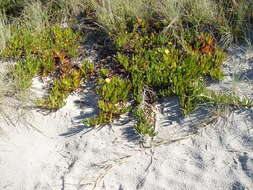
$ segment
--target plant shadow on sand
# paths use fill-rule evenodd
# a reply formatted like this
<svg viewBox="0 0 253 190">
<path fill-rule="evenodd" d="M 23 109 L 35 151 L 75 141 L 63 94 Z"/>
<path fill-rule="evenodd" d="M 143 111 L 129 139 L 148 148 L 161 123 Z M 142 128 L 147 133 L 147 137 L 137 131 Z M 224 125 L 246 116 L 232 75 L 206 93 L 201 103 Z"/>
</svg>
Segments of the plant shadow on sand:
<svg viewBox="0 0 253 190">
<path fill-rule="evenodd" d="M 67 132 L 60 134 L 60 136 L 69 137 L 80 134 L 83 135 L 95 129 L 98 130 L 103 127 L 107 127 L 111 128 L 114 127 L 119 127 L 121 135 L 129 142 L 134 142 L 132 143 L 140 142 L 141 137 L 136 131 L 134 127 L 134 123 L 135 119 L 129 114 L 125 114 L 121 116 L 118 120 L 116 120 L 111 124 L 105 126 L 99 127 L 92 127 L 84 125 L 82 121 L 89 118 L 93 117 L 98 114 L 99 111 L 97 105 L 98 97 L 93 89 L 95 89 L 94 84 L 89 83 L 86 87 L 85 95 L 78 100 L 74 101 L 75 107 L 82 110 L 79 115 L 73 118 L 73 122 L 74 126 L 69 128 Z M 204 107 L 199 108 L 188 117 L 183 116 L 179 104 L 179 99 L 174 97 L 170 98 L 164 98 L 159 100 L 156 105 L 157 105 L 161 108 L 157 115 L 157 126 L 158 136 L 165 134 L 170 136 L 181 135 L 186 135 L 190 133 L 194 133 L 198 130 L 197 126 L 204 120 L 208 117 L 209 112 L 208 108 Z"/>
<path fill-rule="evenodd" d="M 77 100 L 74 101 L 74 106 L 79 110 L 81 110 L 79 115 L 76 116 L 72 118 L 72 121 L 73 127 L 69 128 L 66 132 L 60 134 L 60 136 L 69 137 L 76 135 L 81 135 L 81 136 L 86 134 L 93 130 L 98 130 L 102 128 L 103 127 L 107 127 L 112 128 L 112 124 L 115 127 L 120 127 L 121 132 L 124 137 L 130 142 L 136 142 L 140 140 L 140 137 L 134 128 L 132 121 L 134 120 L 130 115 L 126 114 L 122 116 L 117 120 L 112 123 L 105 126 L 97 127 L 93 127 L 84 125 L 83 121 L 86 119 L 91 118 L 95 116 L 99 113 L 99 108 L 98 110 L 97 103 L 99 98 L 96 94 L 95 90 L 95 86 L 93 82 L 90 82 L 86 84 L 85 89 L 82 96 Z"/>
<path fill-rule="evenodd" d="M 248 80 L 253 81 L 253 70 L 250 70 L 246 72 L 245 75 L 245 76 Z M 252 62 L 252 64 L 253 64 L 253 63 Z"/>
<path fill-rule="evenodd" d="M 116 50 L 115 44 L 111 41 L 109 36 L 107 32 L 92 19 L 88 18 L 83 18 L 81 15 L 78 19 L 77 23 L 74 27 L 73 26 L 74 30 L 82 31 L 83 36 L 84 35 L 85 39 L 84 43 L 82 45 L 83 48 L 85 53 L 82 56 L 83 58 L 90 57 L 94 60 L 94 64 L 102 64 L 105 62 L 111 61 L 114 54 L 115 54 Z"/>
<path fill-rule="evenodd" d="M 79 99 L 74 101 L 74 106 L 80 110 L 81 110 L 79 115 L 72 118 L 73 127 L 69 128 L 67 132 L 60 134 L 60 136 L 69 137 L 76 135 L 81 135 L 81 136 L 86 134 L 93 130 L 98 130 L 102 128 L 103 127 L 107 127 L 112 129 L 112 127 L 119 127 L 121 132 L 120 132 L 125 139 L 130 142 L 137 142 L 140 140 L 140 136 L 136 131 L 134 127 L 133 122 L 134 118 L 129 115 L 130 114 L 125 114 L 118 119 L 119 120 L 116 120 L 112 123 L 105 126 L 93 127 L 84 125 L 83 121 L 86 119 L 91 118 L 95 116 L 99 113 L 99 108 L 98 110 L 97 103 L 99 98 L 96 94 L 94 88 L 95 90 L 95 85 L 91 82 L 87 84 L 86 85 L 84 95 Z"/>
<path fill-rule="evenodd" d="M 179 99 L 175 97 L 171 97 L 173 98 L 164 98 L 159 101 L 159 103 L 160 111 L 157 116 L 158 136 L 162 135 L 163 134 L 166 136 L 182 136 L 186 135 L 190 133 L 196 133 L 198 129 L 198 126 L 202 123 L 207 119 L 210 112 L 210 111 L 207 107 L 203 106 L 199 108 L 193 112 L 188 116 L 183 116 L 179 103 Z"/>
<path fill-rule="evenodd" d="M 117 121 L 115 122 L 115 126 L 118 127 L 124 126 L 125 127 L 121 128 L 121 133 L 124 138 L 125 139 L 129 142 L 137 143 L 138 142 L 141 140 L 141 136 L 139 135 L 134 127 L 134 125 L 133 121 L 135 121 L 136 120 L 132 117 L 128 115 L 127 115 L 123 117 L 122 117 Z"/>
<path fill-rule="evenodd" d="M 97 95 L 96 95 L 94 90 L 94 85 L 90 83 L 87 83 L 85 87 L 84 95 L 80 97 L 80 99 L 74 101 L 74 106 L 80 110 L 80 114 L 72 119 L 73 127 L 69 128 L 67 132 L 60 134 L 60 136 L 63 136 L 68 137 L 76 135 L 80 133 L 85 134 L 94 129 L 94 127 L 86 126 L 83 124 L 83 120 L 92 117 L 98 113 L 97 103 L 98 99 Z"/>
</svg>

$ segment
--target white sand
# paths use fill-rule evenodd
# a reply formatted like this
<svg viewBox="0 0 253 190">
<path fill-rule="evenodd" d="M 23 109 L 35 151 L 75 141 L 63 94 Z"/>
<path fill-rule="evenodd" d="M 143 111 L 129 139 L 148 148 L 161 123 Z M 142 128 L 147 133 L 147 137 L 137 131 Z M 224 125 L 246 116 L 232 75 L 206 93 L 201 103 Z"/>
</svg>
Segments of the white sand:
<svg viewBox="0 0 253 190">
<path fill-rule="evenodd" d="M 0 121 L 0 190 L 87 190 L 91 189 L 122 190 L 133 190 L 137 189 L 152 190 L 253 190 L 253 109 L 243 109 L 227 113 L 215 113 L 211 118 L 203 108 L 185 119 L 180 114 L 180 110 L 177 99 L 166 99 L 157 104 L 157 129 L 160 133 L 153 141 L 157 144 L 162 141 L 168 143 L 150 148 L 141 147 L 140 139 L 133 129 L 133 119 L 125 116 L 111 125 L 98 129 L 86 128 L 82 123 L 82 119 L 96 114 L 96 97 L 94 91 L 87 87 L 83 92 L 69 97 L 65 106 L 57 112 L 45 115 L 37 110 L 32 110 L 19 120 L 14 111 L 10 116 L 14 126 L 4 120 Z M 253 51 L 236 53 L 225 65 L 227 76 L 222 83 L 209 85 L 211 89 L 228 90 L 232 88 L 235 93 L 253 97 Z M 206 123 L 212 119 L 212 124 L 206 126 L 200 123 L 204 117 Z M 37 81 L 34 91 L 40 89 Z M 150 143 L 144 143 L 145 147 Z"/>
</svg>

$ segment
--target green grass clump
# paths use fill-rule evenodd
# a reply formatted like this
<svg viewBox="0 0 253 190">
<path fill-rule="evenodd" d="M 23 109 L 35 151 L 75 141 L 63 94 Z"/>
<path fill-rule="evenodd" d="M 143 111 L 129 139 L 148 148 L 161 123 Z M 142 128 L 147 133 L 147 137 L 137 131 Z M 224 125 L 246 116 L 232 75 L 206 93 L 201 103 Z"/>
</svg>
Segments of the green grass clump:
<svg viewBox="0 0 253 190">
<path fill-rule="evenodd" d="M 253 27 L 253 2 L 246 0 L 237 0 L 233 1 L 229 0 L 156 0 L 158 1 L 150 0 L 137 0 L 133 1 L 129 0 L 104 0 L 103 3 L 100 1 L 91 1 L 94 5 L 96 13 L 96 17 L 98 20 L 107 30 L 116 34 L 127 30 L 129 25 L 129 16 L 137 18 L 147 22 L 151 17 L 153 23 L 162 23 L 164 32 L 172 32 L 174 36 L 173 37 L 184 42 L 187 31 L 194 35 L 204 32 L 208 32 L 214 35 L 217 40 L 224 45 L 229 46 L 232 42 L 239 41 L 246 41 L 249 36 L 249 32 Z"/>
<path fill-rule="evenodd" d="M 250 32 L 253 28 L 252 29 L 253 23 L 253 3 L 252 1 L 244 0 L 236 0 L 232 1 L 228 0 L 215 0 L 215 2 L 220 6 L 217 6 L 219 13 L 220 13 L 218 17 L 216 17 L 218 22 L 220 26 L 221 32 L 224 24 L 227 28 L 228 29 L 223 32 L 229 32 L 235 41 L 243 41 L 247 40 L 247 37 L 249 37 Z"/>
<path fill-rule="evenodd" d="M 228 93 L 216 92 L 208 90 L 206 90 L 200 95 L 203 103 L 203 104 L 210 105 L 215 105 L 221 108 L 225 108 L 228 107 L 232 108 L 249 107 L 249 108 L 253 107 L 253 99 L 249 99 L 248 97 L 244 96 L 240 97 L 235 95 L 232 93 Z"/>
</svg>

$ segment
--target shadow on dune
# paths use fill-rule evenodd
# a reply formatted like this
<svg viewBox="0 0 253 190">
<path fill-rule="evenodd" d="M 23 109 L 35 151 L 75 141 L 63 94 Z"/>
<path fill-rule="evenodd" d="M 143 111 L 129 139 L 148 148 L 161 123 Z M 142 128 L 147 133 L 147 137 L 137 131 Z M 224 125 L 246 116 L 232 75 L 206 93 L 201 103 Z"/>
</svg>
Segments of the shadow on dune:
<svg viewBox="0 0 253 190">
<path fill-rule="evenodd" d="M 87 133 L 94 129 L 94 127 L 90 126 L 85 126 L 83 121 L 89 118 L 91 118 L 98 114 L 98 109 L 97 104 L 98 98 L 96 94 L 94 88 L 95 90 L 94 84 L 90 83 L 87 83 L 85 87 L 85 91 L 83 92 L 83 96 L 78 100 L 74 101 L 74 104 L 80 111 L 81 109 L 80 114 L 73 118 L 72 121 L 73 127 L 69 128 L 67 132 L 60 134 L 60 136 L 70 137 L 78 134 L 81 133 L 82 135 Z"/>
<path fill-rule="evenodd" d="M 203 106 L 194 111 L 189 115 L 185 116 L 182 114 L 182 110 L 179 104 L 179 99 L 175 97 L 171 97 L 173 98 L 167 98 L 161 99 L 160 103 L 161 111 L 160 121 L 158 121 L 159 128 L 161 128 L 161 131 L 166 130 L 169 134 L 170 135 L 184 135 L 197 132 L 200 125 L 205 122 L 208 117 L 209 117 L 210 111 L 208 107 Z"/>
<path fill-rule="evenodd" d="M 76 126 L 69 129 L 67 132 L 60 134 L 60 136 L 69 137 L 76 135 L 82 132 L 82 135 L 87 133 L 94 129 L 93 127 L 83 126 L 85 125 L 79 125 L 81 126 Z"/>
</svg>

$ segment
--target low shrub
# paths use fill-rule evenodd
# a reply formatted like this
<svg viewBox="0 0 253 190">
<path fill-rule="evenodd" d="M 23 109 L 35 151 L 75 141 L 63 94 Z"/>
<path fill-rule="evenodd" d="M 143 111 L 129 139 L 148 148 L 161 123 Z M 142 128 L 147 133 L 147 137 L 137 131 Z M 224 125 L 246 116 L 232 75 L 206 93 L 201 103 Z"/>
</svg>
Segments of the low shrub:
<svg viewBox="0 0 253 190">
<path fill-rule="evenodd" d="M 117 94 L 122 94 L 124 89 L 124 95 L 119 95 L 124 98 L 124 103 L 129 98 L 133 98 L 134 102 L 132 109 L 133 114 L 136 118 L 136 129 L 140 134 L 153 136 L 156 134 L 154 130 L 154 114 L 150 105 L 156 101 L 158 97 L 169 96 L 176 96 L 180 97 L 180 104 L 185 115 L 196 108 L 198 104 L 198 95 L 202 93 L 204 88 L 204 77 L 208 76 L 218 80 L 222 78 L 222 70 L 221 66 L 224 59 L 224 54 L 221 49 L 216 46 L 214 38 L 210 35 L 204 34 L 187 43 L 187 51 L 184 51 L 176 41 L 168 35 L 162 33 L 158 24 L 155 29 L 151 21 L 146 23 L 142 20 L 129 18 L 129 25 L 127 31 L 117 34 L 111 34 L 114 40 L 117 48 L 116 62 L 122 70 L 124 79 L 124 85 L 116 78 L 108 79 L 108 83 L 103 79 L 99 80 L 100 90 L 97 91 L 101 98 L 98 104 L 100 111 L 99 116 L 89 121 L 88 124 L 93 125 L 108 124 L 122 112 L 117 108 L 119 100 Z M 101 70 L 102 74 L 106 76 L 110 75 L 108 70 Z"/>
<path fill-rule="evenodd" d="M 118 118 L 119 118 L 120 115 L 129 111 L 130 106 L 127 106 L 127 103 L 131 89 L 131 85 L 130 81 L 127 80 L 117 76 L 113 76 L 110 78 L 100 78 L 98 81 L 97 93 L 100 95 L 100 99 L 98 102 L 98 107 L 100 110 L 98 116 L 92 118 L 85 121 L 85 124 L 92 126 L 100 125 L 104 125 L 109 123 Z M 106 70 L 102 70 L 102 73 L 107 74 Z"/>
<path fill-rule="evenodd" d="M 49 96 L 44 100 L 37 101 L 42 105 L 50 109 L 56 109 L 61 107 L 64 105 L 64 101 L 71 91 L 78 88 L 84 76 L 82 67 L 72 62 L 72 59 L 78 57 L 78 47 L 80 39 L 80 35 L 69 28 L 62 28 L 56 25 L 54 25 L 40 32 L 33 33 L 28 28 L 19 28 L 13 27 L 14 34 L 7 44 L 2 53 L 2 57 L 7 57 L 18 61 L 11 75 L 19 81 L 19 90 L 26 90 L 32 85 L 32 79 L 36 76 L 46 77 L 47 76 L 53 78 L 52 83 L 49 85 L 51 90 Z"/>
<path fill-rule="evenodd" d="M 76 66 L 74 69 L 74 67 L 70 68 L 70 70 L 63 74 L 52 82 L 49 96 L 44 99 L 38 100 L 37 103 L 43 107 L 47 109 L 53 110 L 57 110 L 65 105 L 65 100 L 70 94 L 70 93 L 79 88 L 83 79 L 85 79 L 85 73 L 83 69 Z"/>
<path fill-rule="evenodd" d="M 155 22 L 152 16 L 148 19 L 144 20 L 134 16 L 126 16 L 124 19 L 126 20 L 125 31 L 117 33 L 112 32 L 111 36 L 115 43 L 117 50 L 115 61 L 116 66 L 121 70 L 120 74 L 116 72 L 116 75 L 120 75 L 126 83 L 125 85 L 129 84 L 129 88 L 126 88 L 124 97 L 135 100 L 132 104 L 131 111 L 136 119 L 135 129 L 139 134 L 144 135 L 155 136 L 155 110 L 152 105 L 159 97 L 177 96 L 180 100 L 180 105 L 185 116 L 196 109 L 205 102 L 208 105 L 245 106 L 252 106 L 251 101 L 246 98 L 241 101 L 239 97 L 221 94 L 206 90 L 205 85 L 205 79 L 219 80 L 223 78 L 222 64 L 226 57 L 222 49 L 218 47 L 216 39 L 211 33 L 186 33 L 183 45 L 169 33 L 163 33 L 164 24 L 159 21 Z M 114 87 L 114 81 L 108 84 L 102 79 L 104 85 L 100 86 L 98 93 L 101 99 L 98 104 L 100 111 L 98 116 L 90 120 L 85 124 L 94 125 L 103 125 L 109 123 L 118 117 L 121 112 L 115 105 L 119 99 L 114 100 L 107 97 L 112 97 L 112 93 L 116 93 L 122 89 L 118 84 Z M 111 75 L 109 70 L 101 70 L 102 75 L 107 76 Z"/>
</svg>

